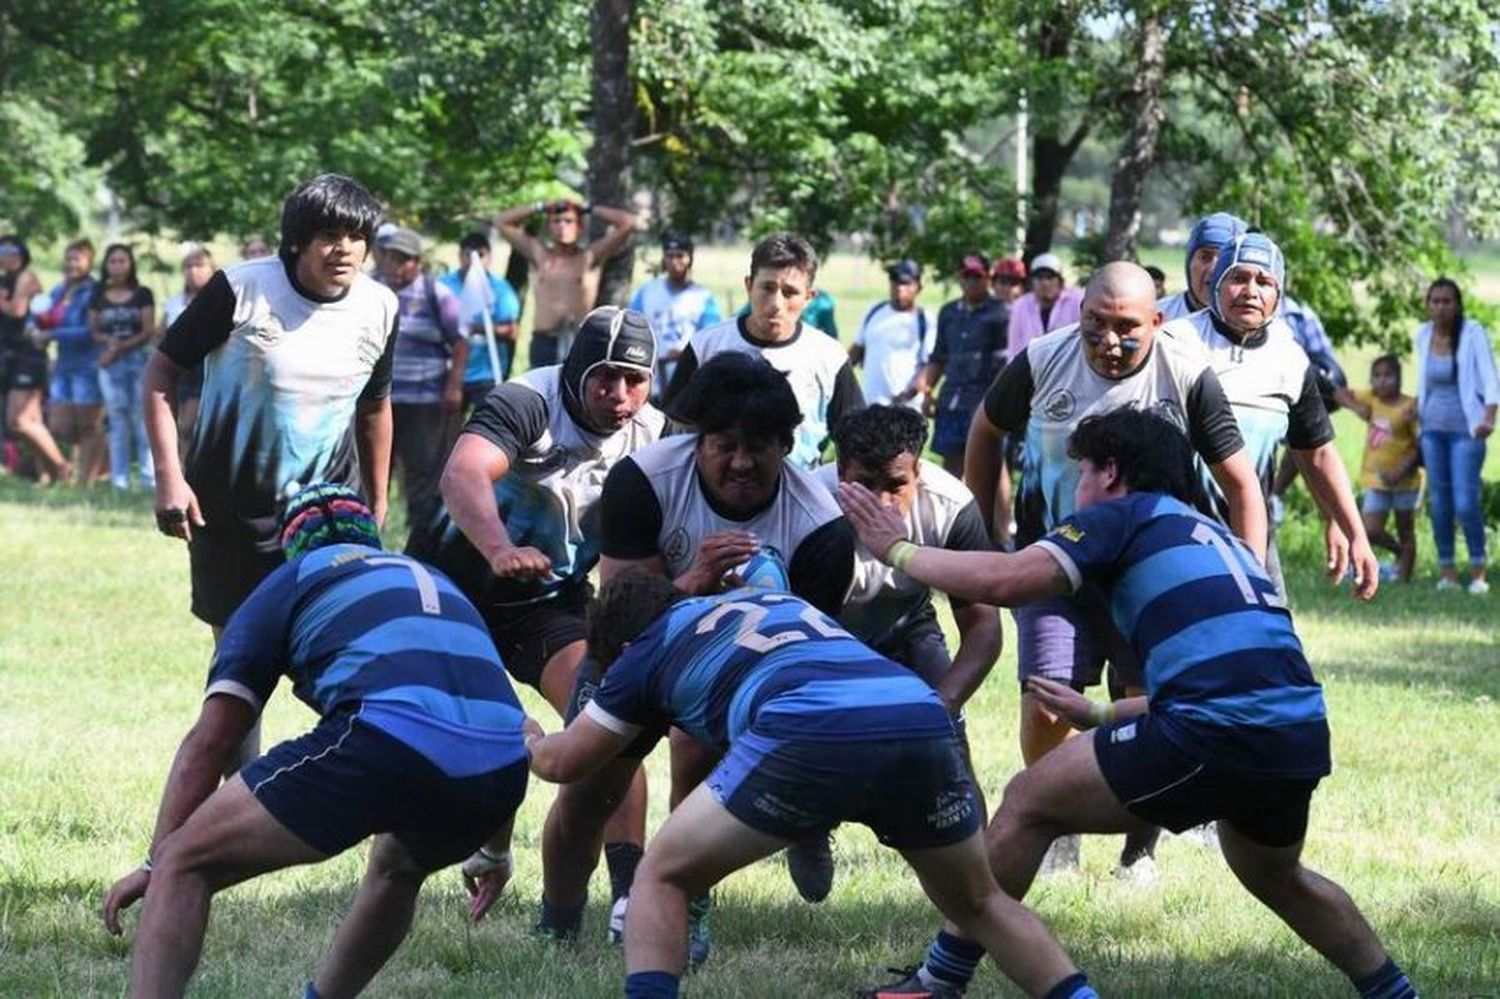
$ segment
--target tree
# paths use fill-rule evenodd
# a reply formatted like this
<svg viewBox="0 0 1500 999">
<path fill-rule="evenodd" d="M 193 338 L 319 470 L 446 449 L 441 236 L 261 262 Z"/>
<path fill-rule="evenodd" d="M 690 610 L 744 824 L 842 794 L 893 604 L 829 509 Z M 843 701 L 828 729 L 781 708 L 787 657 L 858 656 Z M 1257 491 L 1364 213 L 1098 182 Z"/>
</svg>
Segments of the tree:
<svg viewBox="0 0 1500 999">
<path fill-rule="evenodd" d="M 612 205 L 625 205 L 633 192 L 630 187 L 631 147 L 635 126 L 635 98 L 630 71 L 630 35 L 636 0 L 596 0 L 589 20 L 592 53 L 591 110 L 593 140 L 588 153 L 588 191 L 591 200 Z M 628 247 L 605 264 L 598 296 L 599 303 L 624 304 L 629 294 L 628 283 L 633 272 L 634 250 Z M 604 227 L 595 219 L 594 237 L 602 236 Z"/>
</svg>

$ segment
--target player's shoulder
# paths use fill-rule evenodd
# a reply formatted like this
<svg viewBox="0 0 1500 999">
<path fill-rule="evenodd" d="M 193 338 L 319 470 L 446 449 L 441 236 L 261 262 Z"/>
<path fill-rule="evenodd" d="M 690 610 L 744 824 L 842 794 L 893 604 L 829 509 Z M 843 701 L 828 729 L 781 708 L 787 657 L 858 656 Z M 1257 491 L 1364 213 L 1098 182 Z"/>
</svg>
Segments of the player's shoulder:
<svg viewBox="0 0 1500 999">
<path fill-rule="evenodd" d="M 692 435 L 675 435 L 656 440 L 632 452 L 626 460 L 634 463 L 658 491 L 669 489 L 678 478 L 690 478 L 679 474 L 693 467 L 696 437 Z"/>
<path fill-rule="evenodd" d="M 837 472 L 835 465 L 823 465 L 814 470 L 806 470 L 789 462 L 783 462 L 782 471 L 784 485 L 782 499 L 792 507 L 792 511 L 816 527 L 842 516 L 842 512 L 833 498 L 833 494 L 820 476 L 828 474 L 823 468 L 834 468 L 835 484 Z"/>
<path fill-rule="evenodd" d="M 550 411 L 560 400 L 562 365 L 549 365 L 531 369 L 513 376 L 504 384 L 518 390 L 527 390 L 540 396 Z M 495 397 L 504 402 L 504 395 Z M 486 396 L 486 400 L 493 396 L 493 392 Z"/>
<path fill-rule="evenodd" d="M 739 317 L 732 316 L 693 334 L 691 348 L 701 364 L 722 350 L 731 349 L 749 350 L 749 345 L 744 341 L 739 328 Z"/>
<path fill-rule="evenodd" d="M 629 425 L 637 438 L 644 445 L 659 441 L 666 427 L 666 415 L 652 403 L 647 402 L 632 417 Z"/>
<path fill-rule="evenodd" d="M 820 328 L 804 322 L 801 326 L 797 345 L 805 356 L 816 360 L 820 366 L 837 371 L 848 361 L 848 354 L 844 346 Z"/>
<path fill-rule="evenodd" d="M 918 486 L 920 492 L 930 497 L 933 501 L 956 511 L 973 502 L 973 494 L 961 479 L 945 470 L 941 465 L 926 459 L 921 459 Z"/>
</svg>

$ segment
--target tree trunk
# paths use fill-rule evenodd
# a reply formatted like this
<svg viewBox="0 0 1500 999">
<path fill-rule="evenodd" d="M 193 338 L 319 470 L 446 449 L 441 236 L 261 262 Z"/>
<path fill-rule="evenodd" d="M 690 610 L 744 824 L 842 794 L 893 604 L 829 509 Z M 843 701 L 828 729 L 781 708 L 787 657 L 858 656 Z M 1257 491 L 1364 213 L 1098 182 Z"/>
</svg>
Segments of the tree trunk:
<svg viewBox="0 0 1500 999">
<path fill-rule="evenodd" d="M 1101 262 L 1136 259 L 1141 225 L 1141 205 L 1145 183 L 1155 160 L 1164 113 L 1161 96 L 1164 77 L 1166 33 L 1158 14 L 1142 14 L 1139 30 L 1137 66 L 1128 98 L 1131 115 L 1130 129 L 1119 155 L 1113 163 L 1108 228 Z"/>
<path fill-rule="evenodd" d="M 592 62 L 591 86 L 593 142 L 588 154 L 587 185 L 590 201 L 628 209 L 631 145 L 635 122 L 634 90 L 630 74 L 630 29 L 636 0 L 595 0 L 590 19 Z M 623 304 L 627 301 L 635 251 L 629 246 L 605 264 L 596 304 Z M 591 222 L 591 236 L 597 240 L 608 227 L 597 218 Z"/>
<path fill-rule="evenodd" d="M 1031 194 L 1024 239 L 1023 259 L 1028 261 L 1050 249 L 1057 224 L 1061 184 L 1070 162 L 1089 132 L 1091 125 L 1087 114 L 1068 138 L 1063 138 L 1061 101 L 1058 95 L 1038 92 L 1028 95 L 1033 125 Z M 1069 57 L 1075 22 L 1074 13 L 1063 6 L 1054 11 L 1051 20 L 1045 20 L 1037 27 L 1036 42 L 1038 56 L 1044 62 L 1065 62 Z"/>
</svg>

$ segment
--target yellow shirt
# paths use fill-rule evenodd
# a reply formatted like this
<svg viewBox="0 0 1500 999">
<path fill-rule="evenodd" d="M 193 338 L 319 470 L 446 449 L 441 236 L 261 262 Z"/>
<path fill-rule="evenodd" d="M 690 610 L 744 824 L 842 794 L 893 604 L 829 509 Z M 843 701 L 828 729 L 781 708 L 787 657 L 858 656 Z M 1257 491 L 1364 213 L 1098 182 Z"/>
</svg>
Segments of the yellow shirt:
<svg viewBox="0 0 1500 999">
<path fill-rule="evenodd" d="M 1354 396 L 1361 404 L 1370 406 L 1371 412 L 1360 472 L 1360 486 L 1365 489 L 1408 490 L 1419 488 L 1422 473 L 1416 468 L 1397 482 L 1387 484 L 1381 477 L 1381 473 L 1394 474 L 1418 451 L 1416 401 L 1412 397 L 1399 396 L 1392 402 L 1382 401 L 1368 391 L 1355 391 Z"/>
</svg>

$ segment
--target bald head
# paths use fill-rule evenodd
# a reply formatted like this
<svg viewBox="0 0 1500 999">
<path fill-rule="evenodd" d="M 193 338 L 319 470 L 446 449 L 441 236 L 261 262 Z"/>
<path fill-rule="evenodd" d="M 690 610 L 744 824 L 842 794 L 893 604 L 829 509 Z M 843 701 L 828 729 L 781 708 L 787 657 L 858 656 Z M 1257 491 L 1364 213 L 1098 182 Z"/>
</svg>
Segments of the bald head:
<svg viewBox="0 0 1500 999">
<path fill-rule="evenodd" d="M 1161 327 L 1162 317 L 1156 305 L 1155 285 L 1149 274 L 1137 264 L 1122 261 L 1106 264 L 1093 273 L 1086 288 L 1079 328 L 1080 345 L 1090 366 L 1100 375 L 1115 379 L 1127 377 L 1143 364 L 1149 354 L 1156 331 Z"/>
<path fill-rule="evenodd" d="M 1115 261 L 1102 266 L 1095 271 L 1088 282 L 1085 293 L 1086 299 L 1107 298 L 1118 300 L 1147 300 L 1154 304 L 1156 300 L 1155 284 L 1148 272 L 1137 264 L 1127 261 Z"/>
</svg>

